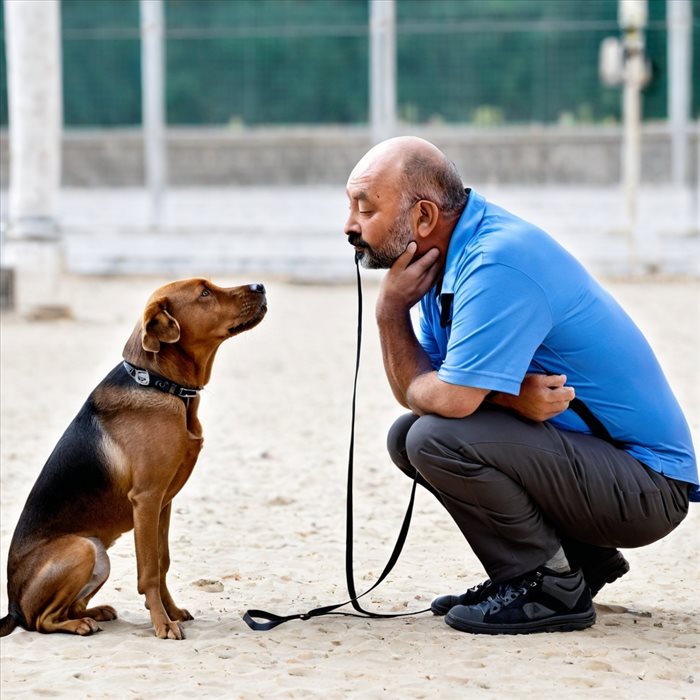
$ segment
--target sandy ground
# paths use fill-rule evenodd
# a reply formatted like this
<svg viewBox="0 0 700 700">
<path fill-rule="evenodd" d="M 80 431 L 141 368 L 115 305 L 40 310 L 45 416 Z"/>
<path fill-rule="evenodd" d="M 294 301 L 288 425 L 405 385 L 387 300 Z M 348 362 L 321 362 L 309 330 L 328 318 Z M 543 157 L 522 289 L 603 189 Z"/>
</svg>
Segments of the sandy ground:
<svg viewBox="0 0 700 700">
<path fill-rule="evenodd" d="M 240 616 L 253 606 L 284 614 L 344 600 L 344 530 L 345 480 L 353 370 L 356 303 L 354 286 L 302 286 L 266 279 L 270 310 L 262 326 L 222 346 L 200 409 L 207 443 L 191 479 L 175 500 L 171 537 L 172 565 L 169 581 L 176 600 L 194 614 L 182 642 L 156 640 L 136 587 L 133 537 L 127 533 L 110 551 L 113 573 L 94 602 L 114 604 L 121 617 L 90 638 L 16 631 L 1 641 L 2 697 L 150 698 L 155 697 L 299 698 L 527 698 L 555 694 L 575 698 L 700 698 L 698 527 L 700 506 L 664 541 L 627 553 L 632 572 L 597 597 L 598 623 L 585 632 L 506 637 L 473 636 L 456 632 L 431 615 L 377 621 L 339 617 L 291 622 L 271 632 L 250 632 Z M 150 292 L 165 279 L 69 278 L 63 280 L 63 292 L 71 301 L 75 320 L 27 322 L 7 314 L 2 319 L 1 507 L 2 611 L 7 609 L 4 570 L 11 534 L 27 494 L 50 450 L 93 386 L 120 360 L 121 349 Z M 359 386 L 355 546 L 357 587 L 364 590 L 377 578 L 390 552 L 409 496 L 410 484 L 390 463 L 384 449 L 385 432 L 399 412 L 383 375 L 372 314 L 377 278 L 366 280 L 365 346 Z M 461 590 L 483 579 L 483 570 L 446 514 L 425 492 L 419 493 L 411 531 L 404 553 L 390 578 L 364 600 L 376 611 L 424 609 L 435 594 Z M 700 433 L 699 288 L 697 281 L 608 281 L 608 285 L 652 340 L 697 437 Z M 216 278 L 219 284 L 235 284 L 258 279 Z"/>
</svg>

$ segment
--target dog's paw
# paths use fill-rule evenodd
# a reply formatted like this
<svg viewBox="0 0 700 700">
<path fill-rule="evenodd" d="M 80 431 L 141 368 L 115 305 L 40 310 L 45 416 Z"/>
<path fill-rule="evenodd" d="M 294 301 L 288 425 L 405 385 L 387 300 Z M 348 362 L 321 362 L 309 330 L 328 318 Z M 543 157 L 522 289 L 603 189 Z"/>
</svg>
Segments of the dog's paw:
<svg viewBox="0 0 700 700">
<path fill-rule="evenodd" d="M 168 639 L 181 640 L 185 639 L 184 633 L 178 622 L 172 621 L 155 627 L 155 632 L 156 636 L 161 639 Z"/>
<path fill-rule="evenodd" d="M 176 608 L 171 611 L 169 610 L 168 612 L 171 619 L 179 622 L 192 620 L 194 619 L 188 610 L 184 609 Z"/>
<path fill-rule="evenodd" d="M 112 606 L 104 605 L 88 609 L 85 612 L 88 616 L 98 621 L 110 621 L 118 618 L 117 611 Z"/>
<path fill-rule="evenodd" d="M 101 631 L 101 629 L 96 621 L 88 616 L 77 620 L 70 621 L 73 623 L 73 627 L 72 631 L 76 634 L 83 636 L 88 636 Z"/>
</svg>

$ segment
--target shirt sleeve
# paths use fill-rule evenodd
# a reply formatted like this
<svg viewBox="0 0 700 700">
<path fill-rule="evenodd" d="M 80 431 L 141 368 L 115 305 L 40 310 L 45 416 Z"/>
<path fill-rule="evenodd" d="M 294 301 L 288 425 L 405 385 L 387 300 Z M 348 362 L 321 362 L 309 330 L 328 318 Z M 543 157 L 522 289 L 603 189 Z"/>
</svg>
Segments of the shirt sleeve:
<svg viewBox="0 0 700 700">
<path fill-rule="evenodd" d="M 552 327 L 552 314 L 544 291 L 534 280 L 519 270 L 504 264 L 483 264 L 458 283 L 454 293 L 451 326 L 445 359 L 438 371 L 439 378 L 447 383 L 493 390 L 517 395 L 532 358 Z"/>
</svg>

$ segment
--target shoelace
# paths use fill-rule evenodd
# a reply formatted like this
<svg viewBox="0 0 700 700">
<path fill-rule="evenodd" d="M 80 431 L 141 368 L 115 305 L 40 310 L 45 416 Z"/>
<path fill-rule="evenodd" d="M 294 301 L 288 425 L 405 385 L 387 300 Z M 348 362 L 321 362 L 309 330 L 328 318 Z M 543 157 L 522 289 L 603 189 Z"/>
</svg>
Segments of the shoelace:
<svg viewBox="0 0 700 700">
<path fill-rule="evenodd" d="M 492 614 L 509 605 L 521 596 L 526 594 L 529 588 L 535 587 L 541 579 L 541 574 L 537 573 L 524 577 L 516 584 L 512 582 L 505 582 L 499 585 L 496 593 L 477 605 L 484 613 Z"/>
</svg>

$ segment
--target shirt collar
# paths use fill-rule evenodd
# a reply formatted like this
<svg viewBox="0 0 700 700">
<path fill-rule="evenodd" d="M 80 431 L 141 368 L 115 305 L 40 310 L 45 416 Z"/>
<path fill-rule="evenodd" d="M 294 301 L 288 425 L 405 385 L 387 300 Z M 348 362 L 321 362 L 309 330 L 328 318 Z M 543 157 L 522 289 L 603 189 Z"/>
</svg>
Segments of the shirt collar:
<svg viewBox="0 0 700 700">
<path fill-rule="evenodd" d="M 457 274 L 460 267 L 460 261 L 469 242 L 475 234 L 482 219 L 486 204 L 484 197 L 472 190 L 467 189 L 468 198 L 464 209 L 452 232 L 446 258 L 444 274 L 436 289 L 440 311 L 440 324 L 443 328 L 451 325 L 452 311 L 452 305 Z"/>
<path fill-rule="evenodd" d="M 468 194 L 467 203 L 452 233 L 447 253 L 443 278 L 439 292 L 441 296 L 447 294 L 453 295 L 460 260 L 466 247 L 475 234 L 482 219 L 486 205 L 486 201 L 484 197 L 473 190 L 467 190 Z"/>
</svg>

